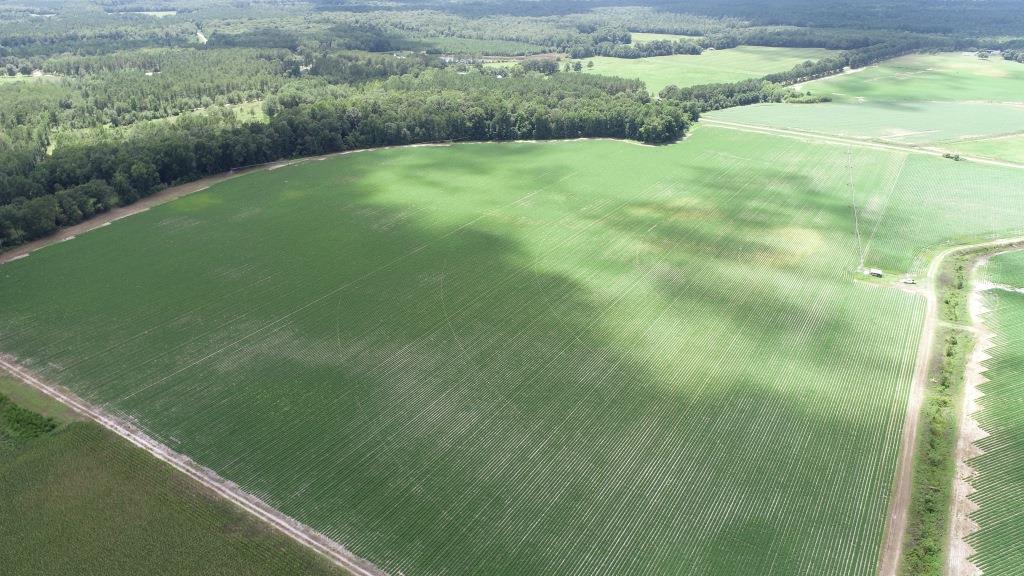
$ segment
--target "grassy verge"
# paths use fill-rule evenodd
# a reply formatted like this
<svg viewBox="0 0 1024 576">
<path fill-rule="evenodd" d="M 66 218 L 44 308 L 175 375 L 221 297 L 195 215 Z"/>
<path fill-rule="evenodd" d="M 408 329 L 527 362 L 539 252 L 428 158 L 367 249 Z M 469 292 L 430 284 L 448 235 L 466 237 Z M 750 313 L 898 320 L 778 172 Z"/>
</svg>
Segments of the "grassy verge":
<svg viewBox="0 0 1024 576">
<path fill-rule="evenodd" d="M 35 389 L 27 386 L 16 380 L 0 373 L 0 397 L 5 397 L 12 403 L 24 409 L 54 420 L 59 424 L 65 424 L 72 421 L 85 419 L 70 408 Z"/>
<path fill-rule="evenodd" d="M 971 291 L 970 274 L 974 261 L 987 252 L 991 251 L 991 247 L 982 249 L 957 252 L 946 257 L 937 280 L 939 293 L 939 316 L 943 321 L 966 326 L 971 324 L 968 307 L 968 299 Z"/>
<path fill-rule="evenodd" d="M 232 505 L 211 495 L 171 468 L 92 422 L 63 417 L 59 409 L 45 398 L 35 398 L 23 389 L 16 395 L 34 410 L 20 405 L 0 391 L 0 518 L 18 519 L 0 531 L 0 550 L 5 550 L 3 574 L 14 576 L 34 574 L 69 574 L 310 575 L 345 574 L 325 560 L 265 526 Z M 0 375 L 0 390 L 15 391 L 20 384 Z M 34 412 L 35 408 L 57 415 L 53 417 Z"/>
<path fill-rule="evenodd" d="M 975 340 L 969 328 L 971 322 L 968 306 L 971 284 L 970 274 L 975 260 L 993 249 L 983 248 L 950 254 L 944 260 L 937 281 L 939 308 L 939 318 L 949 324 L 939 330 L 936 338 L 919 422 L 913 472 L 912 494 L 900 573 L 906 576 L 941 576 L 944 571 L 949 525 L 949 516 L 955 473 L 955 452 L 958 434 L 958 418 L 966 365 Z"/>
<path fill-rule="evenodd" d="M 913 474 L 912 495 L 900 573 L 907 576 L 940 576 L 943 572 L 945 549 L 949 526 L 949 513 L 955 469 L 955 450 L 957 439 L 958 406 L 962 391 L 965 367 L 973 342 L 970 331 L 960 328 L 942 328 L 936 340 L 937 349 L 929 370 L 930 375 L 921 410 Z"/>
</svg>

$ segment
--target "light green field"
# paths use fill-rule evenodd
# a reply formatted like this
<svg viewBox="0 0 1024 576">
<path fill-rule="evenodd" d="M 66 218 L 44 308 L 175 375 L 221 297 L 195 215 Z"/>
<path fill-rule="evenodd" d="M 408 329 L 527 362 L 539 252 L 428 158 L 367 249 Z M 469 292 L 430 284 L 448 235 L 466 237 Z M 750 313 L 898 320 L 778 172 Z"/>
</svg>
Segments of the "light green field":
<svg viewBox="0 0 1024 576">
<path fill-rule="evenodd" d="M 1024 496 L 1024 364 L 1024 294 L 1001 290 L 987 292 L 987 305 L 991 310 L 984 321 L 996 335 L 993 348 L 988 350 L 991 358 L 985 362 L 987 381 L 978 387 L 984 395 L 979 401 L 981 408 L 974 416 L 989 435 L 977 443 L 985 453 L 969 462 L 978 471 L 972 486 L 977 490 L 970 499 L 981 507 L 971 517 L 981 528 L 967 539 L 976 552 L 971 559 L 987 574 L 1017 574 L 1024 565 L 1024 517 L 1021 513 L 1021 503 Z M 985 270 L 985 274 L 997 282 L 1024 289 L 1024 253 L 1017 252 L 992 258 Z"/>
<path fill-rule="evenodd" d="M 862 103 L 839 102 L 812 104 L 763 104 L 732 108 L 706 113 L 707 118 L 753 125 L 873 139 L 916 145 L 934 145 L 955 150 L 966 149 L 960 143 L 946 143 L 946 141 L 1019 131 L 1024 131 L 1024 106 L 974 102 L 889 102 L 869 101 Z"/>
<path fill-rule="evenodd" d="M 989 260 L 986 264 L 983 270 L 985 278 L 992 282 L 1015 287 L 1024 287 L 1024 255 L 1024 251 L 1019 250 L 996 256 Z"/>
<path fill-rule="evenodd" d="M 998 142 L 973 144 L 975 140 L 1024 132 L 1024 65 L 996 58 L 985 61 L 959 52 L 901 57 L 851 73 L 806 83 L 799 88 L 817 95 L 830 95 L 835 102 L 818 104 L 771 104 L 728 109 L 709 113 L 706 117 L 725 121 L 889 141 L 904 144 L 936 146 L 945 150 L 967 154 L 984 150 L 980 155 L 1011 161 L 1020 160 L 1020 152 L 1010 149 L 1003 153 Z M 972 141 L 964 145 L 961 140 Z"/>
<path fill-rule="evenodd" d="M 281 574 L 339 576 L 345 573 L 309 551 L 259 523 L 231 505 L 212 498 L 166 465 L 91 422 L 78 421 L 66 408 L 0 375 L 0 493 L 0 518 L 6 519 L 0 534 L 4 576 L 28 576 L 58 574 L 100 574 L 223 575 L 237 574 L 277 576 Z M 8 397 L 21 407 L 59 420 L 55 431 L 27 434 L 24 426 L 10 417 L 12 408 L 3 397 Z"/>
<path fill-rule="evenodd" d="M 0 347 L 48 378 L 137 421 L 150 433 L 395 574 L 717 574 L 874 574 L 924 309 L 924 301 L 906 292 L 856 281 L 862 248 L 869 264 L 904 271 L 926 247 L 948 239 L 1021 229 L 1024 198 L 1019 173 L 882 150 L 848 148 L 704 127 L 680 145 L 654 148 L 608 141 L 411 148 L 357 154 L 246 175 L 37 252 L 0 268 Z"/>
<path fill-rule="evenodd" d="M 65 405 L 55 401 L 3 373 L 0 373 L 0 395 L 5 396 L 18 406 L 47 418 L 51 418 L 64 423 L 83 419 Z"/>
<path fill-rule="evenodd" d="M 177 11 L 170 10 L 172 11 L 134 11 L 114 12 L 109 14 L 140 14 L 154 17 L 159 18 L 167 17 L 176 15 Z"/>
<path fill-rule="evenodd" d="M 670 41 L 689 40 L 696 40 L 702 38 L 701 36 L 696 36 L 672 34 L 654 33 L 632 32 L 631 33 L 632 44 L 666 40 Z"/>
<path fill-rule="evenodd" d="M 581 62 L 593 61 L 594 68 L 583 68 L 587 72 L 633 79 L 637 78 L 645 82 L 652 93 L 657 93 L 667 85 L 688 86 L 712 83 L 732 82 L 752 78 L 758 78 L 770 73 L 786 71 L 808 60 L 819 60 L 835 52 L 822 49 L 785 48 L 742 46 L 726 50 L 709 50 L 700 55 L 677 55 L 635 59 L 627 59 L 607 57 L 584 58 Z"/>
<path fill-rule="evenodd" d="M 1018 135 L 943 143 L 942 146 L 966 155 L 1002 160 L 1024 164 L 1024 133 Z"/>
<path fill-rule="evenodd" d="M 859 97 L 869 101 L 957 101 L 1024 102 L 1024 65 L 995 57 L 983 61 L 972 54 L 956 53 L 916 54 L 893 59 L 846 74 L 806 83 L 801 87 L 816 94 L 830 95 L 837 101 L 856 101 Z"/>
</svg>

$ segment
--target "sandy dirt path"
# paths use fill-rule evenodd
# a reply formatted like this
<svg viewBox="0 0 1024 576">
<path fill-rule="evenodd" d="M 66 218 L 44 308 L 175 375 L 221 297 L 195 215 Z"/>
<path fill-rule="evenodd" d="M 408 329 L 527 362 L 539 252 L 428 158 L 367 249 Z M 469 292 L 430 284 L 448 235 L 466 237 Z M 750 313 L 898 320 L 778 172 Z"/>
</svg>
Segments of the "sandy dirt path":
<svg viewBox="0 0 1024 576">
<path fill-rule="evenodd" d="M 909 505 L 911 499 L 912 475 L 920 411 L 927 383 L 929 366 L 932 355 L 936 333 L 939 324 L 938 311 L 938 276 L 944 259 L 953 253 L 990 247 L 999 248 L 1024 242 L 1023 236 L 949 248 L 936 255 L 930 263 L 923 288 L 927 303 L 927 307 L 907 406 L 899 459 L 890 500 L 889 514 L 878 567 L 878 576 L 897 576 L 907 522 Z"/>
<path fill-rule="evenodd" d="M 178 453 L 149 436 L 135 425 L 112 415 L 101 408 L 87 402 L 62 387 L 43 382 L 9 356 L 0 356 L 0 368 L 29 386 L 60 402 L 163 461 L 219 496 L 231 502 L 268 525 L 303 545 L 319 553 L 356 576 L 387 576 L 384 572 L 365 560 L 354 555 L 341 545 L 298 521 L 280 512 L 253 495 L 246 493 L 234 483 L 222 478 L 215 472 L 198 464 L 183 454 Z"/>
<path fill-rule="evenodd" d="M 152 207 L 207 188 L 213 185 L 250 172 L 266 169 L 276 165 L 284 165 L 289 162 L 279 162 L 232 172 L 219 174 L 184 184 L 163 189 L 132 204 L 113 209 L 75 225 L 61 229 L 52 234 L 0 253 L 0 265 L 28 256 L 31 252 L 55 243 L 70 239 L 125 217 L 145 211 Z"/>
<path fill-rule="evenodd" d="M 992 334 L 983 323 L 984 314 L 988 312 L 984 304 L 983 294 L 985 289 L 975 279 L 977 269 L 988 258 L 981 258 L 971 269 L 972 285 L 968 306 L 975 341 L 966 366 L 963 387 L 963 398 L 958 417 L 958 435 L 956 444 L 954 490 L 950 514 L 950 527 L 947 545 L 946 574 L 950 576 L 980 576 L 981 572 L 968 558 L 975 552 L 965 538 L 977 530 L 979 526 L 969 518 L 978 508 L 969 498 L 974 489 L 970 482 L 975 472 L 967 461 L 981 453 L 974 443 L 987 435 L 971 415 L 978 409 L 977 401 L 980 396 L 978 386 L 988 380 L 984 376 L 985 368 L 982 363 L 989 358 L 987 351 L 992 345 Z"/>
<path fill-rule="evenodd" d="M 832 135 L 822 133 L 782 128 L 778 128 L 704 118 L 699 123 L 710 126 L 762 134 L 789 137 L 811 142 L 859 146 L 867 148 L 915 153 L 941 157 L 949 151 L 933 147 L 906 145 L 897 143 L 880 141 L 866 138 Z M 967 156 L 960 154 L 961 161 L 1011 168 L 1024 169 L 1024 164 L 977 157 Z"/>
</svg>

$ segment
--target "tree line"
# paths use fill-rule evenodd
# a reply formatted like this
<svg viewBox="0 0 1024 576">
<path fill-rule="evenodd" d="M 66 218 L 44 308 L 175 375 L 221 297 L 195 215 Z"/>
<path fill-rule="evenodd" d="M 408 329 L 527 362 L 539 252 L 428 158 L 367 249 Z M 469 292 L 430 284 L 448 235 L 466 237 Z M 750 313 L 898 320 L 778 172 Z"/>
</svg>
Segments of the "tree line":
<svg viewBox="0 0 1024 576">
<path fill-rule="evenodd" d="M 1002 56 L 1004 59 L 1020 63 L 1024 63 L 1024 50 L 1016 49 L 1009 49 L 1002 52 Z"/>
<path fill-rule="evenodd" d="M 738 19 L 754 24 L 777 25 L 781 24 L 824 29 L 891 30 L 950 35 L 1018 35 L 1024 27 L 1024 15 L 1017 0 L 988 0 L 981 2 L 974 0 L 889 0 L 882 2 L 875 0 L 775 0 L 771 2 L 760 0 L 648 0 L 657 9 L 709 16 Z"/>
<path fill-rule="evenodd" d="M 817 61 L 807 61 L 786 72 L 770 74 L 758 79 L 753 79 L 730 83 L 722 83 L 692 86 L 683 88 L 673 85 L 667 86 L 658 95 L 664 99 L 683 102 L 693 102 L 701 112 L 758 103 L 790 101 L 799 102 L 809 102 L 815 99 L 794 94 L 787 86 L 835 74 L 843 71 L 846 67 L 857 68 L 897 56 L 924 50 L 947 50 L 958 49 L 957 41 L 948 38 L 913 35 L 879 44 L 871 45 Z"/>
<path fill-rule="evenodd" d="M 430 68 L 415 74 L 391 77 L 344 96 L 282 106 L 267 123 L 227 121 L 199 116 L 149 126 L 122 140 L 100 141 L 58 148 L 31 165 L 27 172 L 0 174 L 0 247 L 7 247 L 52 233 L 58 227 L 71 225 L 116 206 L 129 204 L 165 186 L 240 167 L 287 158 L 371 147 L 441 141 L 490 141 L 592 137 L 626 138 L 649 143 L 665 143 L 679 139 L 698 115 L 689 103 L 651 99 L 642 83 L 593 75 L 555 73 L 548 75 L 524 71 L 507 76 L 479 70 L 464 71 Z"/>
<path fill-rule="evenodd" d="M 366 54 L 347 52 L 323 54 L 314 58 L 310 71 L 311 75 L 319 76 L 333 83 L 359 83 L 391 76 L 421 72 L 429 67 L 444 67 L 446 63 L 434 56 L 415 53 L 395 54 Z"/>
</svg>

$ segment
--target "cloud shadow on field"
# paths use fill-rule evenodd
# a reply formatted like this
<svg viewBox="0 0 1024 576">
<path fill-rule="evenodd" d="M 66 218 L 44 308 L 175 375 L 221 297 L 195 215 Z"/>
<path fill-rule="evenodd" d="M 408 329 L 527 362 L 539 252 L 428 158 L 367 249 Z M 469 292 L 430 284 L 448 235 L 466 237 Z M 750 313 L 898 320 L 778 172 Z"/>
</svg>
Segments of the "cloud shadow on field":
<svg viewBox="0 0 1024 576">
<path fill-rule="evenodd" d="M 642 341 L 625 350 L 622 337 L 633 327 L 584 280 L 529 264 L 536 258 L 517 235 L 499 236 L 480 224 L 428 218 L 379 201 L 369 181 L 380 164 L 354 157 L 292 167 L 277 178 L 313 190 L 303 203 L 280 201 L 287 190 L 258 197 L 246 194 L 260 179 L 205 192 L 224 195 L 193 235 L 177 238 L 172 250 L 187 257 L 172 271 L 158 265 L 166 231 L 132 239 L 152 261 L 105 261 L 102 272 L 138 280 L 107 303 L 107 313 L 124 321 L 79 338 L 97 354 L 70 371 L 50 373 L 73 387 L 90 378 L 105 383 L 90 395 L 138 418 L 149 430 L 244 487 L 395 574 L 787 574 L 812 570 L 839 573 L 851 547 L 860 564 L 872 567 L 884 519 L 886 484 L 864 485 L 865 468 L 888 483 L 892 462 L 879 463 L 879 422 L 821 412 L 751 376 L 722 379 L 719 366 L 694 363 L 684 379 L 656 370 Z M 0 285 L 20 300 L 0 314 L 60 301 L 43 330 L 76 332 L 60 315 L 62 306 L 75 307 L 75 287 L 98 273 L 83 266 L 63 285 L 5 277 Z M 431 169 L 477 172 L 460 146 L 429 160 L 387 163 L 394 181 L 444 183 Z M 796 330 L 796 326 L 751 323 L 728 305 L 734 286 L 717 280 L 712 264 L 702 294 L 735 330 Z M 667 225 L 662 232 L 690 258 L 728 258 L 709 249 L 724 238 L 694 226 L 683 239 Z M 67 256 L 87 261 L 128 240 L 123 227 Z M 733 230 L 758 231 L 771 217 L 733 211 L 728 218 Z M 322 171 L 344 170 L 352 183 L 342 191 L 316 188 Z M 542 150 L 524 146 L 482 155 L 543 162 Z M 35 336 L 11 342 L 40 366 L 71 350 L 42 359 Z M 208 302 L 205 312 L 243 320 L 214 325 L 184 310 L 196 302 Z M 164 283 L 178 288 L 142 314 L 135 296 L 155 293 Z M 166 216 L 167 206 L 136 217 L 140 225 Z M 256 204 L 264 209 L 242 223 L 233 217 Z M 632 234 L 646 223 L 625 221 L 622 233 Z M 213 276 L 208 271 L 233 265 L 237 274 Z M 140 338 L 122 342 L 127 321 Z M 797 304 L 784 301 L 785 314 L 804 314 Z M 688 382 L 713 382 L 695 394 Z M 845 317 L 829 318 L 841 330 Z"/>
</svg>

